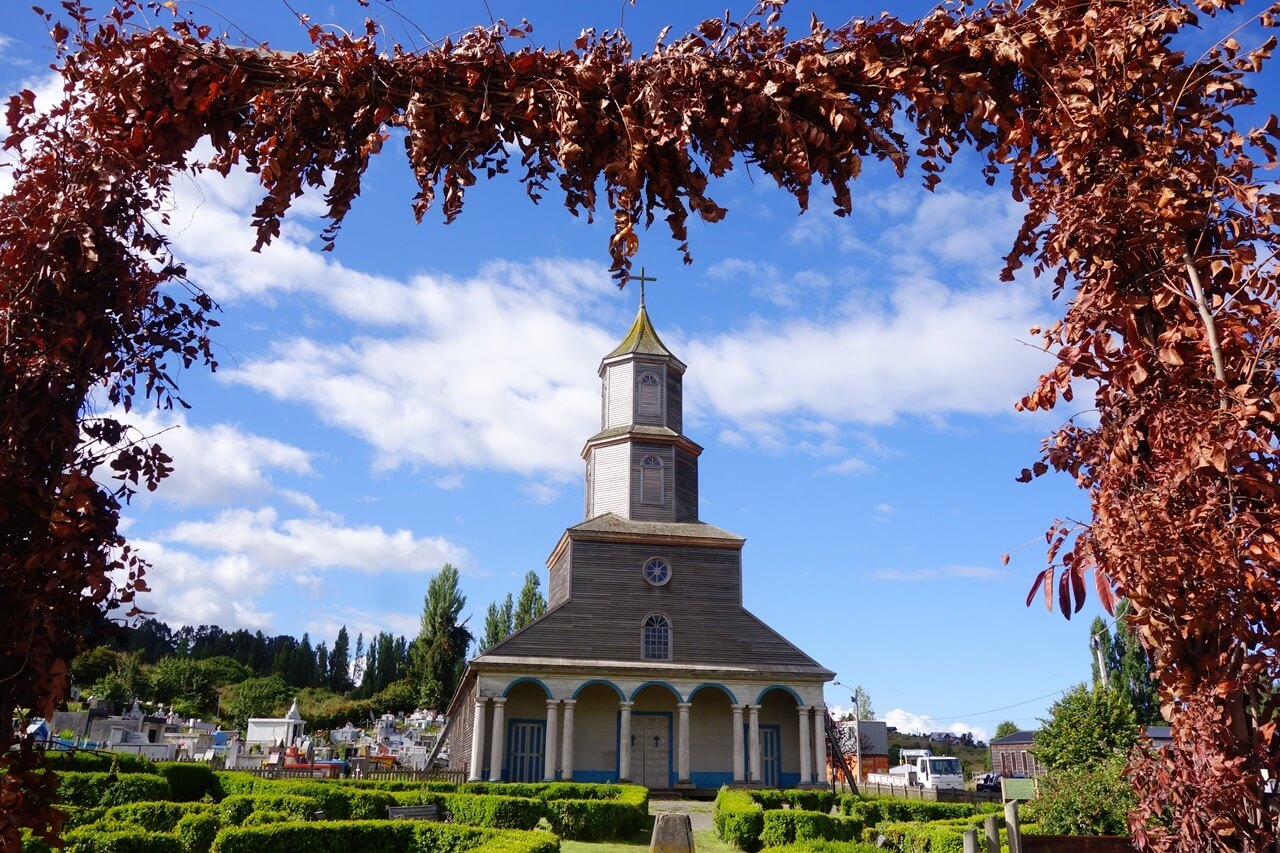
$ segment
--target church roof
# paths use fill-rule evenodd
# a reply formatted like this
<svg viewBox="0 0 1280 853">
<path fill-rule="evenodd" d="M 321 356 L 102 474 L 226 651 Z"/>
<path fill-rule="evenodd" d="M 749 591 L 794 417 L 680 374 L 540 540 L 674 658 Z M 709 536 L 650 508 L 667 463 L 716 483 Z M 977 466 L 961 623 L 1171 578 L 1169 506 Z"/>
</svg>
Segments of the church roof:
<svg viewBox="0 0 1280 853">
<path fill-rule="evenodd" d="M 690 522 L 658 522 L 629 520 L 610 512 L 600 515 L 569 528 L 569 532 L 589 532 L 630 534 L 642 536 L 671 536 L 694 537 L 704 539 L 720 539 L 739 542 L 746 541 L 744 537 L 700 521 Z"/>
<path fill-rule="evenodd" d="M 632 327 L 617 348 L 605 356 L 605 360 L 624 355 L 637 353 L 675 358 L 662 342 L 658 336 L 642 301 Z"/>
</svg>

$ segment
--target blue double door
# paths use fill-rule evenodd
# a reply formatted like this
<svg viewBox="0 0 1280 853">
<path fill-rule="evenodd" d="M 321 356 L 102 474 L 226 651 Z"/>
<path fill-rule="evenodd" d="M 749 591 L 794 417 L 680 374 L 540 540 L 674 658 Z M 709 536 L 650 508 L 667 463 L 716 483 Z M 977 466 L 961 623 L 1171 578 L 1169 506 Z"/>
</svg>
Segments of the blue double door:
<svg viewBox="0 0 1280 853">
<path fill-rule="evenodd" d="M 759 730 L 761 742 L 761 766 L 762 784 L 768 788 L 778 788 L 780 784 L 781 754 L 780 749 L 780 725 L 760 725 Z M 750 757 L 751 747 L 749 726 L 744 725 L 744 767 L 750 770 Z"/>
<path fill-rule="evenodd" d="M 545 721 L 523 721 L 513 720 L 508 723 L 505 773 L 502 779 L 514 782 L 535 782 L 542 781 L 545 767 Z"/>
</svg>

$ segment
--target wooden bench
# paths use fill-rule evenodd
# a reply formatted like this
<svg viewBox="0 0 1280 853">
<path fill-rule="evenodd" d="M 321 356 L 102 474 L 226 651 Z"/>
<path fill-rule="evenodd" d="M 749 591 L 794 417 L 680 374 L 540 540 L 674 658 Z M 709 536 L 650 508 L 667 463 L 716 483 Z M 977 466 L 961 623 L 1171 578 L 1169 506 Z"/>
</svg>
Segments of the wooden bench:
<svg viewBox="0 0 1280 853">
<path fill-rule="evenodd" d="M 309 814 L 309 820 L 314 821 L 323 821 L 327 820 L 327 816 L 325 810 L 315 810 Z"/>
<path fill-rule="evenodd" d="M 403 819 L 436 821 L 440 820 L 438 805 L 421 805 L 417 806 L 387 806 L 387 819 L 392 820 Z"/>
</svg>

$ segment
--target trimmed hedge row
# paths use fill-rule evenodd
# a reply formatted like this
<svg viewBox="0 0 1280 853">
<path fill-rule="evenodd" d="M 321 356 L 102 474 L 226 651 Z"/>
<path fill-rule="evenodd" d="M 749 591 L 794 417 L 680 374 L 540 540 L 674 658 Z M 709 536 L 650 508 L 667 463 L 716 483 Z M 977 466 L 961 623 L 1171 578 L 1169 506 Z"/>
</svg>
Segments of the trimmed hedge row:
<svg viewBox="0 0 1280 853">
<path fill-rule="evenodd" d="M 829 813 L 835 804 L 837 797 L 833 791 L 825 790 L 801 790 L 797 789 L 779 790 L 753 790 L 749 792 L 754 800 L 762 805 L 766 811 L 781 809 L 787 804 L 794 809 L 824 813 Z"/>
<path fill-rule="evenodd" d="M 884 853 L 884 849 L 868 843 L 854 841 L 850 842 L 815 840 L 808 840 L 778 847 L 772 847 L 768 853 Z"/>
<path fill-rule="evenodd" d="M 137 825 L 151 832 L 172 832 L 182 818 L 190 814 L 211 814 L 218 807 L 210 803 L 139 802 L 108 808 L 103 816 L 107 820 Z"/>
<path fill-rule="evenodd" d="M 417 821 L 327 821 L 311 823 L 291 823 L 229 828 L 218 834 L 212 849 L 214 853 L 315 853 L 322 850 L 358 850 L 362 853 L 559 853 L 559 841 L 553 834 L 538 831 L 496 830 Z"/>
<path fill-rule="evenodd" d="M 844 815 L 859 818 L 867 826 L 887 821 L 932 821 L 971 817 L 980 813 L 990 813 L 990 809 L 981 810 L 972 803 L 949 803 L 888 798 L 864 798 L 854 795 L 845 794 L 839 797 L 839 812 Z"/>
<path fill-rule="evenodd" d="M 547 795 L 557 795 L 544 801 L 553 830 L 563 838 L 581 841 L 619 840 L 632 837 L 644 827 L 648 816 L 649 790 L 639 786 L 597 786 L 603 789 L 617 792 L 614 799 L 582 798 L 559 799 L 558 794 L 583 789 L 582 784 L 570 787 L 573 783 L 557 783 L 558 787 L 548 786 Z"/>
<path fill-rule="evenodd" d="M 766 810 L 763 815 L 763 827 L 759 837 L 760 842 L 767 847 L 778 847 L 806 841 L 858 841 L 865 826 L 858 818 L 834 816 L 815 811 L 807 811 L 796 809 Z"/>
<path fill-rule="evenodd" d="M 750 794 L 744 791 L 721 787 L 713 806 L 713 824 L 717 837 L 725 842 L 743 850 L 751 849 L 757 846 L 764 827 L 764 808 Z"/>
<path fill-rule="evenodd" d="M 208 795 L 215 799 L 220 799 L 222 795 L 218 780 L 210 766 L 202 762 L 157 762 L 154 772 L 169 781 L 173 800 L 180 802 L 198 801 Z"/>
<path fill-rule="evenodd" d="M 98 752 L 72 749 L 66 750 L 51 750 L 45 752 L 47 760 L 55 772 L 71 771 L 84 772 L 109 772 L 113 770 L 118 773 L 157 773 L 156 764 L 150 759 L 139 754 L 115 752 Z"/>
<path fill-rule="evenodd" d="M 118 775 L 107 772 L 87 772 L 70 771 L 59 773 L 60 784 L 58 790 L 60 802 L 68 805 L 85 807 L 122 805 L 136 802 L 172 800 L 172 790 L 168 781 L 163 776 L 150 774 L 132 773 Z"/>
</svg>

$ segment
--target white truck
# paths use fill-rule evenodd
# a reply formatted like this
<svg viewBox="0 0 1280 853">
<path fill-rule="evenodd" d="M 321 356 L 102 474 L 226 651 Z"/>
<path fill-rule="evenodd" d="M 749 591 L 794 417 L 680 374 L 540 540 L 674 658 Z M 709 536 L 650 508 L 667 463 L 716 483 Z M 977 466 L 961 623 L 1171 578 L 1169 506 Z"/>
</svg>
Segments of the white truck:
<svg viewBox="0 0 1280 853">
<path fill-rule="evenodd" d="M 954 757 L 935 757 L 929 749 L 903 749 L 900 758 L 903 763 L 886 773 L 871 773 L 867 775 L 866 783 L 894 787 L 910 787 L 937 790 L 964 789 L 963 769 L 959 759 Z"/>
</svg>

